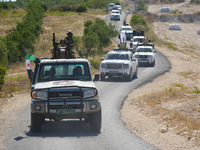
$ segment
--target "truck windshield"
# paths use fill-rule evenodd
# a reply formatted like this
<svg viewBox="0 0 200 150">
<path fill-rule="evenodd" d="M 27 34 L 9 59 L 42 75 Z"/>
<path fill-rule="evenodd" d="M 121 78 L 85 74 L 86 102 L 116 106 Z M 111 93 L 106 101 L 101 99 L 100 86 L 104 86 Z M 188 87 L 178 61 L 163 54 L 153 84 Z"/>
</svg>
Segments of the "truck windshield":
<svg viewBox="0 0 200 150">
<path fill-rule="evenodd" d="M 59 63 L 54 64 L 50 63 L 51 64 L 41 64 L 40 67 L 38 75 L 38 82 L 52 81 L 59 80 L 78 80 L 89 81 L 91 80 L 91 76 L 88 64 L 86 63 L 77 63 L 57 64 Z"/>
<path fill-rule="evenodd" d="M 108 54 L 105 59 L 107 60 L 112 59 L 126 60 L 129 60 L 130 59 L 128 55 L 129 54 Z"/>
<path fill-rule="evenodd" d="M 139 48 L 135 51 L 138 52 L 153 52 L 151 48 Z"/>
</svg>

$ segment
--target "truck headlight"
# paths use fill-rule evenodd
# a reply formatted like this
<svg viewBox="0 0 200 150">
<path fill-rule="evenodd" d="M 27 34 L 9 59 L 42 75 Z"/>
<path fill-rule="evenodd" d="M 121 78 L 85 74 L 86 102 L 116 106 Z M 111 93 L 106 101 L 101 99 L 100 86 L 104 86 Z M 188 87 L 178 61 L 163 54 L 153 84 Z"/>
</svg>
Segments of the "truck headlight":
<svg viewBox="0 0 200 150">
<path fill-rule="evenodd" d="M 101 68 L 105 68 L 106 64 L 105 66 L 105 63 L 101 63 Z"/>
<path fill-rule="evenodd" d="M 48 95 L 46 90 L 42 91 L 33 91 L 32 94 L 32 98 L 36 99 L 47 100 Z"/>
<path fill-rule="evenodd" d="M 152 55 L 148 55 L 148 58 L 153 58 L 153 56 Z"/>
<path fill-rule="evenodd" d="M 83 98 L 93 97 L 98 96 L 98 91 L 94 88 L 95 89 L 91 88 L 84 88 L 82 89 L 83 93 Z"/>
<path fill-rule="evenodd" d="M 127 64 L 123 64 L 123 68 L 125 69 L 129 68 L 129 65 Z"/>
</svg>

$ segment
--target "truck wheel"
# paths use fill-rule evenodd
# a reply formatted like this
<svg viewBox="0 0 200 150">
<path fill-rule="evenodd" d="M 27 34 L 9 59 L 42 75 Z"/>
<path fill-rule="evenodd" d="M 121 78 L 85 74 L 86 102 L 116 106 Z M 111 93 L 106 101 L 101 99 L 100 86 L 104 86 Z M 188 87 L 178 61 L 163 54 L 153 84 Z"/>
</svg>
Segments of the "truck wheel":
<svg viewBox="0 0 200 150">
<path fill-rule="evenodd" d="M 105 80 L 105 75 L 100 74 L 102 75 L 100 75 L 101 80 Z"/>
<path fill-rule="evenodd" d="M 138 69 L 137 67 L 135 74 L 134 75 L 134 79 L 136 79 L 138 74 Z"/>
<path fill-rule="evenodd" d="M 40 132 L 41 130 L 41 119 L 42 119 L 40 114 L 35 114 L 31 113 L 31 131 L 34 132 Z"/>
<path fill-rule="evenodd" d="M 155 59 L 154 61 L 151 65 L 153 68 L 155 65 Z"/>
<path fill-rule="evenodd" d="M 129 81 L 133 80 L 132 79 L 132 68 L 130 71 L 130 74 L 126 76 L 126 80 Z"/>
<path fill-rule="evenodd" d="M 90 114 L 90 127 L 92 131 L 96 132 L 100 132 L 101 128 L 101 124 L 102 120 L 101 115 L 101 108 L 98 112 Z"/>
</svg>

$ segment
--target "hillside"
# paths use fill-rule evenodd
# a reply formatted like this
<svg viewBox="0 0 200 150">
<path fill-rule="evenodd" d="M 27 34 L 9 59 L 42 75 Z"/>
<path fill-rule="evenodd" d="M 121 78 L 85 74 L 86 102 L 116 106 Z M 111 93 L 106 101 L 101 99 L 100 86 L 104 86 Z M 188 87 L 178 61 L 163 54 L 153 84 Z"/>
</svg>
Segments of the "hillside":
<svg viewBox="0 0 200 150">
<path fill-rule="evenodd" d="M 199 27 L 200 20 L 196 19 L 196 20 L 187 22 L 179 20 L 177 15 L 162 13 L 158 12 L 160 5 L 150 5 L 148 9 L 157 15 L 154 16 L 167 15 L 169 19 L 164 22 L 158 20 L 152 24 L 152 29 L 157 36 L 164 41 L 169 43 L 168 47 L 156 45 L 156 50 L 164 54 L 169 60 L 172 67 L 170 71 L 152 81 L 152 82 L 133 91 L 125 101 L 121 111 L 122 115 L 122 119 L 131 131 L 139 136 L 144 140 L 163 150 L 196 150 L 200 149 L 199 145 L 200 141 L 200 95 L 199 91 L 200 87 L 200 78 L 199 74 L 200 58 L 199 60 L 200 53 L 199 48 L 200 36 L 196 32 Z M 187 4 L 176 8 L 182 11 L 185 16 L 191 14 L 191 9 L 193 13 L 198 12 L 200 6 Z M 180 24 L 182 28 L 182 31 L 168 30 L 169 24 Z M 183 19 L 188 20 L 189 17 Z"/>
</svg>

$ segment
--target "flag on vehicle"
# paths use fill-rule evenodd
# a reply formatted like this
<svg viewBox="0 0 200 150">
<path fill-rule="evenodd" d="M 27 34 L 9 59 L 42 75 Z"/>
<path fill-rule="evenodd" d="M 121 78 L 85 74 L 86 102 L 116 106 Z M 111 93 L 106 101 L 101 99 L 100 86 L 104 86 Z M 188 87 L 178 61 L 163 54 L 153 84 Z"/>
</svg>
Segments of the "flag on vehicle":
<svg viewBox="0 0 200 150">
<path fill-rule="evenodd" d="M 27 70 L 31 70 L 31 65 L 30 60 L 34 60 L 35 62 L 36 58 L 36 57 L 30 54 L 30 50 L 29 49 L 29 54 L 25 56 L 26 64 Z"/>
</svg>

